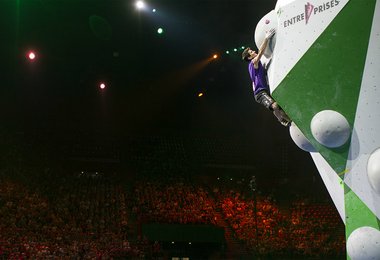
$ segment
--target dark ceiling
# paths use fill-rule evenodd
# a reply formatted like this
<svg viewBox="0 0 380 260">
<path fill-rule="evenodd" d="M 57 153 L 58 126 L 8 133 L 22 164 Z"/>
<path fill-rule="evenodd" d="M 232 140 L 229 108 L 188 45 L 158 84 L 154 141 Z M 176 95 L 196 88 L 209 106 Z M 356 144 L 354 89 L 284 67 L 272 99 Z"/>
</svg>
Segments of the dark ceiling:
<svg viewBox="0 0 380 260">
<path fill-rule="evenodd" d="M 0 4 L 3 15 L 3 35 L 1 43 L 3 80 L 1 91 L 4 119 L 16 121 L 28 121 L 32 126 L 48 120 L 67 125 L 88 125 L 127 131 L 135 129 L 165 129 L 211 131 L 230 131 L 239 126 L 234 121 L 246 122 L 255 128 L 278 127 L 271 116 L 254 103 L 245 64 L 240 61 L 240 51 L 226 56 L 225 51 L 253 43 L 252 36 L 255 27 L 260 18 L 274 8 L 276 0 L 219 0 L 151 1 L 147 11 L 137 11 L 132 1 L 122 0 L 4 0 Z M 217 52 L 221 58 L 202 66 L 198 64 L 210 57 Z M 35 50 L 38 58 L 32 63 L 26 57 L 27 50 Z M 106 81 L 108 88 L 101 92 L 97 87 L 100 81 Z M 155 31 L 161 26 L 165 32 L 161 36 Z M 201 90 L 206 94 L 201 99 L 196 96 Z M 151 8 L 156 8 L 156 13 L 151 12 Z M 254 130 L 239 129 L 250 132 Z"/>
<path fill-rule="evenodd" d="M 173 0 L 149 1 L 147 11 L 137 11 L 133 1 L 121 0 L 5 0 L 0 2 L 3 24 L 0 54 L 2 58 L 1 71 L 3 81 L 0 90 L 0 112 L 2 127 L 22 131 L 49 131 L 62 136 L 68 136 L 81 130 L 86 133 L 97 132 L 118 137 L 138 134 L 143 135 L 209 136 L 215 138 L 233 138 L 257 145 L 256 153 L 260 155 L 260 149 L 278 151 L 278 147 L 289 146 L 296 156 L 308 157 L 293 144 L 286 129 L 279 124 L 271 113 L 254 101 L 246 65 L 240 58 L 241 50 L 234 53 L 233 48 L 244 46 L 253 46 L 252 36 L 257 22 L 275 7 L 276 0 Z M 37 57 L 32 63 L 26 57 L 29 50 L 35 50 Z M 99 82 L 106 82 L 106 90 L 99 90 Z M 220 56 L 217 60 L 210 59 L 215 52 Z M 165 30 L 163 34 L 156 33 L 159 26 Z M 198 92 L 203 92 L 204 96 L 198 98 Z M 228 56 L 226 50 L 232 51 Z"/>
</svg>

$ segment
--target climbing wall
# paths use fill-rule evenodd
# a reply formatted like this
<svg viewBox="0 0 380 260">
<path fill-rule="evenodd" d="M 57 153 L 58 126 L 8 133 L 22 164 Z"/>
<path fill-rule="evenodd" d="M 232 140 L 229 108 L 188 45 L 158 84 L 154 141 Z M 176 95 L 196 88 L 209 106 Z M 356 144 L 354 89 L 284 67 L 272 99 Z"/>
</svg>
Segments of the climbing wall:
<svg viewBox="0 0 380 260">
<path fill-rule="evenodd" d="M 279 0 L 275 8 L 276 18 L 276 26 L 267 19 L 262 19 L 265 24 L 261 26 L 266 32 L 271 26 L 276 28 L 276 41 L 273 50 L 272 60 L 268 72 L 268 76 L 272 94 L 293 121 L 290 131 L 291 137 L 300 148 L 310 153 L 333 200 L 346 226 L 347 247 L 348 257 L 352 259 L 380 259 L 380 83 L 380 0 L 332 0 L 328 1 L 318 0 L 311 1 L 301 0 Z M 255 39 L 257 44 L 262 39 Z"/>
</svg>

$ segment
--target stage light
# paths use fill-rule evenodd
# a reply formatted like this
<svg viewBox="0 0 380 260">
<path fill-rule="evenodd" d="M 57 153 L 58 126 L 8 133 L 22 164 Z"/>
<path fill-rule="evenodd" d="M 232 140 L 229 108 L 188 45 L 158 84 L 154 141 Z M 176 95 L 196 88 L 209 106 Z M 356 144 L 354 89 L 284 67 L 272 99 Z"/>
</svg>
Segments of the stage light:
<svg viewBox="0 0 380 260">
<path fill-rule="evenodd" d="M 216 55 L 215 53 L 213 56 L 213 59 L 217 59 L 218 57 L 217 53 Z"/>
<path fill-rule="evenodd" d="M 145 3 L 142 1 L 137 1 L 135 4 L 136 8 L 140 10 L 144 9 L 145 7 Z"/>
<path fill-rule="evenodd" d="M 32 51 L 30 51 L 27 56 L 28 56 L 28 59 L 32 61 L 35 60 L 36 56 L 36 54 Z"/>
<path fill-rule="evenodd" d="M 106 87 L 105 83 L 102 83 L 99 85 L 100 89 L 105 89 Z"/>
<path fill-rule="evenodd" d="M 228 50 L 224 53 L 229 54 L 230 52 Z"/>
<path fill-rule="evenodd" d="M 155 13 L 156 11 L 156 9 L 152 9 L 152 12 Z"/>
<path fill-rule="evenodd" d="M 202 97 L 204 95 L 201 91 L 198 95 L 198 97 Z"/>
<path fill-rule="evenodd" d="M 234 52 L 237 52 L 237 50 L 238 49 L 234 48 Z"/>
<path fill-rule="evenodd" d="M 158 28 L 157 31 L 158 34 L 162 34 L 163 33 L 163 29 L 162 28 Z"/>
</svg>

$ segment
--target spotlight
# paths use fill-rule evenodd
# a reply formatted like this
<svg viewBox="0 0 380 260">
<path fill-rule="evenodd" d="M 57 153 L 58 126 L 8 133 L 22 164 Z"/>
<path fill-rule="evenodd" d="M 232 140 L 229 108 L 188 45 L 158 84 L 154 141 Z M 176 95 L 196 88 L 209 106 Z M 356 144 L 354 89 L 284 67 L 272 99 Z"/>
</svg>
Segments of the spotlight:
<svg viewBox="0 0 380 260">
<path fill-rule="evenodd" d="M 198 95 L 198 97 L 202 97 L 204 95 L 201 91 Z"/>
<path fill-rule="evenodd" d="M 99 85 L 100 89 L 105 89 L 106 86 L 105 83 L 102 83 Z"/>
<path fill-rule="evenodd" d="M 237 52 L 237 50 L 238 49 L 234 48 L 234 52 Z"/>
<path fill-rule="evenodd" d="M 36 56 L 36 54 L 32 51 L 30 51 L 27 56 L 28 56 L 28 59 L 32 61 L 35 60 Z"/>
<path fill-rule="evenodd" d="M 217 59 L 218 57 L 217 53 L 216 55 L 215 53 L 213 56 L 213 59 Z"/>
<path fill-rule="evenodd" d="M 162 28 L 158 28 L 157 31 L 158 34 L 162 34 L 163 33 L 163 29 Z"/>
<path fill-rule="evenodd" d="M 135 4 L 136 8 L 140 10 L 144 9 L 145 7 L 145 3 L 142 1 L 137 1 Z"/>
<path fill-rule="evenodd" d="M 152 12 L 155 13 L 156 11 L 156 9 L 152 9 Z"/>
<path fill-rule="evenodd" d="M 226 53 L 227 54 L 231 53 L 227 50 Z"/>
</svg>

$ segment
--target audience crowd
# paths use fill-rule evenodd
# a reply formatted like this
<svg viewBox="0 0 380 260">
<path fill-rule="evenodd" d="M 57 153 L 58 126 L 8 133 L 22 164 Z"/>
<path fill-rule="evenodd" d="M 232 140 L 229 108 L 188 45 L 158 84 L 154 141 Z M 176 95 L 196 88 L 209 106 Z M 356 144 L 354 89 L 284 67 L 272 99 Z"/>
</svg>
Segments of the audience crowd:
<svg viewBox="0 0 380 260">
<path fill-rule="evenodd" d="M 239 192 L 232 190 L 225 192 L 216 191 L 224 216 L 230 224 L 238 238 L 250 249 L 263 256 L 284 256 L 307 257 L 329 256 L 332 257 L 343 256 L 345 250 L 344 227 L 336 210 L 332 206 L 327 204 L 315 205 L 314 203 L 310 204 L 305 200 L 296 203 L 297 207 L 293 206 L 289 209 L 280 210 L 275 201 L 271 196 L 258 196 L 255 201 L 252 195 L 247 197 Z"/>
<path fill-rule="evenodd" d="M 222 217 L 234 232 L 237 239 L 250 252 L 264 256 L 301 256 L 305 257 L 330 256 L 344 256 L 345 251 L 344 228 L 334 207 L 327 204 L 317 204 L 302 200 L 295 202 L 287 210 L 280 209 L 273 197 L 261 194 L 256 198 L 237 189 L 218 187 L 211 190 L 208 186 L 186 180 L 172 181 L 164 180 L 136 181 L 130 190 L 121 183 L 116 182 L 102 176 L 86 175 L 61 178 L 51 185 L 49 192 L 45 192 L 43 187 L 38 189 L 9 179 L 2 179 L 0 183 L 0 258 L 18 259 L 31 258 L 69 258 L 78 257 L 88 259 L 105 259 L 123 257 L 148 258 L 161 253 L 160 244 L 141 238 L 141 234 L 136 234 L 137 239 L 131 239 L 131 226 L 149 222 L 154 223 L 197 224 L 221 225 L 217 218 Z M 137 222 L 131 221 L 130 216 L 136 218 Z"/>
<path fill-rule="evenodd" d="M 282 252 L 288 246 L 287 242 L 284 238 L 284 231 L 286 227 L 286 218 L 280 211 L 270 196 L 264 197 L 259 197 L 256 201 L 251 198 L 247 199 L 242 193 L 232 190 L 222 192 L 218 189 L 215 193 L 222 209 L 223 215 L 233 229 L 237 238 L 241 240 L 250 249 L 255 249 L 259 254 L 263 255 L 270 253 Z"/>
<path fill-rule="evenodd" d="M 152 244 L 146 240 L 140 239 L 132 244 L 128 238 L 128 216 L 127 195 L 121 186 L 101 178 L 91 178 L 87 177 L 73 178 L 69 183 L 67 180 L 56 186 L 55 193 L 45 198 L 40 191 L 33 190 L 24 185 L 8 180 L 2 180 L 0 186 L 0 258 L 16 259 L 35 258 L 39 259 L 54 258 L 63 258 L 106 259 L 130 256 L 143 258 L 152 253 Z"/>
<path fill-rule="evenodd" d="M 167 223 L 190 224 L 216 224 L 215 217 L 215 209 L 216 205 L 209 195 L 208 192 L 201 187 L 196 187 L 188 183 L 180 182 L 168 183 L 168 184 L 153 181 L 149 182 L 137 182 L 134 191 L 135 202 L 134 200 L 133 212 L 138 215 L 140 221 L 144 222 Z"/>
<path fill-rule="evenodd" d="M 345 252 L 344 226 L 335 208 L 329 204 L 315 204 L 302 199 L 289 208 L 280 210 L 274 198 L 270 196 L 258 195 L 255 201 L 251 192 L 247 192 L 220 186 L 209 192 L 207 186 L 191 184 L 191 182 L 170 182 L 162 181 L 145 181 L 137 182 L 134 189 L 135 197 L 133 212 L 140 217 L 141 222 L 168 223 L 178 223 L 182 224 L 197 223 L 219 225 L 217 218 L 221 216 L 230 226 L 241 243 L 251 252 L 266 256 L 279 256 L 316 257 L 321 255 L 335 257 L 344 256 Z"/>
<path fill-rule="evenodd" d="M 292 247 L 294 252 L 299 253 L 305 253 L 309 255 L 316 256 L 321 255 L 342 256 L 345 251 L 345 247 L 344 226 L 340 217 L 333 206 L 324 204 L 311 203 L 306 200 L 301 200 L 293 203 L 291 210 L 291 215 L 289 229 L 289 241 L 292 241 Z"/>
</svg>

